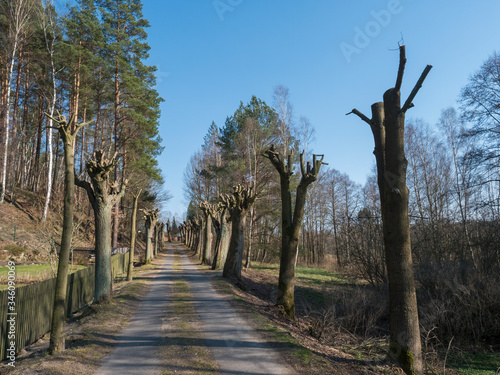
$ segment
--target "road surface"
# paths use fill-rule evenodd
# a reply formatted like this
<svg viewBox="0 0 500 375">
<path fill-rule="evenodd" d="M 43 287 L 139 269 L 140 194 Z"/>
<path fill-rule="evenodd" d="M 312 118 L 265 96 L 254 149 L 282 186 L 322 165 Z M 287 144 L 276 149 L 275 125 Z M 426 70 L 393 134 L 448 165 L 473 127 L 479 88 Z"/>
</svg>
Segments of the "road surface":
<svg viewBox="0 0 500 375">
<path fill-rule="evenodd" d="M 96 375 L 132 374 L 153 375 L 173 373 L 175 371 L 160 366 L 160 362 L 156 355 L 158 345 L 160 345 L 162 332 L 161 328 L 164 311 L 167 303 L 171 303 L 169 296 L 174 280 L 183 279 L 189 283 L 195 309 L 201 320 L 201 326 L 206 345 L 210 350 L 219 366 L 219 374 L 261 375 L 292 374 L 292 370 L 284 364 L 280 356 L 271 348 L 266 345 L 251 326 L 235 312 L 228 302 L 211 287 L 208 277 L 199 272 L 186 256 L 182 245 L 169 245 L 168 252 L 162 263 L 162 267 L 152 282 L 149 292 L 132 320 L 119 337 L 119 341 L 111 355 L 105 359 Z M 173 248 L 180 249 L 182 270 L 173 270 Z M 214 371 L 207 368 L 207 372 L 214 373 Z M 162 333 L 168 335 L 168 331 Z"/>
</svg>

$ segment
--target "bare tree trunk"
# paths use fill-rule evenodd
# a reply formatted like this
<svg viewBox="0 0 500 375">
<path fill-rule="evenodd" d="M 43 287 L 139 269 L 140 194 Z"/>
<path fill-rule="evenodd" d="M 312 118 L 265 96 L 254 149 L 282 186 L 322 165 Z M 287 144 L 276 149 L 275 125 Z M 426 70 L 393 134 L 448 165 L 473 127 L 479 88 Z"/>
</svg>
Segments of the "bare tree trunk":
<svg viewBox="0 0 500 375">
<path fill-rule="evenodd" d="M 111 208 L 106 205 L 97 205 L 94 209 L 96 231 L 95 232 L 95 289 L 94 298 L 95 302 L 100 302 L 111 298 L 112 288 L 111 257 Z"/>
<path fill-rule="evenodd" d="M 229 202 L 224 203 L 221 209 L 220 220 L 220 239 L 218 255 L 216 261 L 215 265 L 215 269 L 220 269 L 224 267 L 226 260 L 228 252 L 231 230 L 231 222 L 228 222 L 226 213 L 229 208 Z"/>
<path fill-rule="evenodd" d="M 46 44 L 50 54 L 51 62 L 52 84 L 53 91 L 50 105 L 48 122 L 46 132 L 47 130 L 47 144 L 48 160 L 47 183 L 47 190 L 43 213 L 42 217 L 42 221 L 45 221 L 47 217 L 51 196 L 53 180 L 52 181 L 53 171 L 53 163 L 54 155 L 53 157 L 52 134 L 52 118 L 54 114 L 55 107 L 57 98 L 56 81 L 56 73 L 55 69 L 54 60 L 53 41 L 50 48 L 46 39 Z"/>
<path fill-rule="evenodd" d="M 246 270 L 250 267 L 251 263 L 253 236 L 253 227 L 255 215 L 255 208 L 253 205 L 250 210 L 250 219 L 248 231 L 249 231 L 249 242 L 246 257 L 245 268 Z"/>
<path fill-rule="evenodd" d="M 383 225 L 384 240 L 389 287 L 390 311 L 390 329 L 391 333 L 388 357 L 400 365 L 407 374 L 423 374 L 420 334 L 415 286 L 413 271 L 408 210 L 409 193 L 406 184 L 406 174 L 407 162 L 404 150 L 404 124 L 406 111 L 413 106 L 412 102 L 431 68 L 428 64 L 404 105 L 400 106 L 400 90 L 406 61 L 405 52 L 405 46 L 401 46 L 399 69 L 395 87 L 386 91 L 383 96 L 384 101 L 372 105 L 372 119 L 368 118 L 356 109 L 351 112 L 355 114 L 370 125 L 375 141 L 375 153 L 376 158 Z"/>
<path fill-rule="evenodd" d="M 203 221 L 203 227 L 204 243 L 202 257 L 202 263 L 209 265 L 211 264 L 212 256 L 212 219 L 215 214 L 215 208 L 207 202 L 200 202 L 200 208 L 202 211 L 204 220 Z"/>
<path fill-rule="evenodd" d="M 256 194 L 253 186 L 244 190 L 240 185 L 234 187 L 234 191 L 231 201 L 231 209 L 230 209 L 232 225 L 228 253 L 226 261 L 224 265 L 223 273 L 223 277 L 228 278 L 235 278 L 241 283 L 241 273 L 243 253 L 245 237 L 245 226 L 247 213 L 256 200 Z"/>
<path fill-rule="evenodd" d="M 150 264 L 153 257 L 152 241 L 154 229 L 156 225 L 158 219 L 158 215 L 159 209 L 155 209 L 151 210 L 143 210 L 145 217 L 146 234 L 147 238 L 146 241 L 146 248 L 145 263 Z"/>
<path fill-rule="evenodd" d="M 87 172 L 91 179 L 91 184 L 86 181 L 82 181 L 75 178 L 75 183 L 86 190 L 89 199 L 94 211 L 95 225 L 95 252 L 96 256 L 95 267 L 95 289 L 94 298 L 95 302 L 100 302 L 112 297 L 111 253 L 111 222 L 112 208 L 116 201 L 119 201 L 124 194 L 127 181 L 123 182 L 119 189 L 116 184 L 109 183 L 109 175 L 112 170 L 117 164 L 116 153 L 108 161 L 102 152 L 96 150 L 92 159 L 87 162 L 86 167 Z"/>
<path fill-rule="evenodd" d="M 137 231 L 136 226 L 137 212 L 138 200 L 143 189 L 140 189 L 138 193 L 134 195 L 132 215 L 131 216 L 131 228 L 130 241 L 129 262 L 127 276 L 127 281 L 132 281 L 133 275 L 133 271 L 134 257 L 135 249 L 136 235 Z"/>
<path fill-rule="evenodd" d="M 78 130 L 86 124 L 81 124 L 75 127 L 72 132 L 74 118 L 72 117 L 67 123 L 65 117 L 58 114 L 58 118 L 54 119 L 58 125 L 58 129 L 64 145 L 65 177 L 64 211 L 63 218 L 63 227 L 56 282 L 53 312 L 51 326 L 51 334 L 49 348 L 49 354 L 55 354 L 65 350 L 65 345 L 64 330 L 66 295 L 68 268 L 72 237 L 73 227 L 73 217 L 75 186 L 74 163 L 74 155 L 73 146 Z"/>
<path fill-rule="evenodd" d="M 295 320 L 294 288 L 296 259 L 301 227 L 303 218 L 308 186 L 316 180 L 322 164 L 323 156 L 317 161 L 317 155 L 313 155 L 313 168 L 308 161 L 306 170 L 304 163 L 303 154 L 300 155 L 300 164 L 302 177 L 297 188 L 295 207 L 292 215 L 292 201 L 290 185 L 290 178 L 293 173 L 293 168 L 290 154 L 286 160 L 273 146 L 265 152 L 267 156 L 280 175 L 282 210 L 282 241 L 279 276 L 277 301 L 277 305 L 282 307 L 284 312 L 290 319 Z"/>
</svg>

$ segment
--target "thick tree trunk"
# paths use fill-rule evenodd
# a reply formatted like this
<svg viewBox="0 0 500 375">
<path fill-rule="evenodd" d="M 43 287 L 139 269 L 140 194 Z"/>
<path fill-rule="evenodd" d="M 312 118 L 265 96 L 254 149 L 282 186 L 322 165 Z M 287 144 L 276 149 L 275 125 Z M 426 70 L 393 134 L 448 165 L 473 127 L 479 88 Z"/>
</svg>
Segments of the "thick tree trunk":
<svg viewBox="0 0 500 375">
<path fill-rule="evenodd" d="M 383 223 L 384 243 L 389 285 L 391 342 L 389 352 L 391 359 L 397 362 L 409 374 L 423 372 L 417 303 L 412 260 L 408 211 L 409 193 L 406 184 L 406 176 L 407 162 L 404 151 L 404 125 L 405 113 L 400 111 L 400 92 L 393 90 L 388 90 L 384 95 L 385 126 L 386 130 L 385 159 L 384 199 L 382 203 L 384 207 Z M 393 175 L 395 178 L 386 178 Z"/>
<path fill-rule="evenodd" d="M 375 152 L 381 205 L 390 305 L 390 344 L 388 356 L 391 360 L 399 364 L 404 371 L 410 375 L 423 373 L 422 357 L 416 294 L 412 260 L 408 211 L 409 193 L 406 184 L 406 171 L 408 163 L 405 156 L 404 147 L 405 114 L 407 110 L 413 106 L 412 102 L 431 68 L 430 64 L 425 69 L 404 105 L 400 106 L 400 89 L 406 61 L 405 52 L 405 46 L 400 46 L 400 63 L 395 87 L 386 91 L 383 96 L 384 101 L 372 105 L 372 120 L 355 109 L 351 113 L 355 114 L 370 125 L 375 141 Z"/>
<path fill-rule="evenodd" d="M 228 253 L 230 237 L 232 229 L 232 222 L 228 222 L 224 214 L 223 221 L 221 224 L 221 240 L 220 245 L 219 260 L 217 263 L 217 269 L 222 269 L 225 263 Z"/>
<path fill-rule="evenodd" d="M 203 264 L 209 265 L 211 264 L 212 252 L 212 218 L 210 214 L 209 214 L 205 216 L 204 233 L 204 241 L 203 260 Z"/>
<path fill-rule="evenodd" d="M 204 238 L 203 233 L 204 224 L 203 219 L 201 219 L 197 227 L 196 240 L 196 255 L 197 253 L 199 259 L 202 260 L 203 248 L 203 242 Z"/>
<path fill-rule="evenodd" d="M 145 215 L 145 219 L 146 235 L 147 236 L 146 241 L 146 248 L 145 263 L 150 264 L 152 260 L 154 251 L 152 242 L 156 225 L 158 218 L 158 213 L 159 209 L 154 209 L 152 210 L 144 210 Z M 156 244 L 156 239 L 155 242 Z"/>
<path fill-rule="evenodd" d="M 222 209 L 220 220 L 220 236 L 218 248 L 217 259 L 215 260 L 214 269 L 220 269 L 224 267 L 226 260 L 228 252 L 230 238 L 231 232 L 231 222 L 227 222 L 226 214 L 228 209 L 227 207 Z"/>
<path fill-rule="evenodd" d="M 133 268 L 135 251 L 136 233 L 137 232 L 136 228 L 137 210 L 138 202 L 141 191 L 134 196 L 133 207 L 131 219 L 131 226 L 130 243 L 129 266 L 128 264 L 127 280 L 132 282 L 133 276 Z"/>
<path fill-rule="evenodd" d="M 96 227 L 95 237 L 95 302 L 100 302 L 111 298 L 112 286 L 111 263 L 111 206 L 104 204 L 100 204 L 96 202 L 96 207 L 94 208 L 95 222 L 95 229 Z"/>
<path fill-rule="evenodd" d="M 146 230 L 147 236 L 146 245 L 145 264 L 150 264 L 152 260 L 153 256 L 152 255 L 152 247 L 153 249 L 152 240 L 154 230 L 155 229 L 150 226 L 152 225 L 146 225 Z"/>
<path fill-rule="evenodd" d="M 95 251 L 96 255 L 95 270 L 95 292 L 94 297 L 96 303 L 111 298 L 112 286 L 111 263 L 111 213 L 112 207 L 125 193 L 126 180 L 118 191 L 109 182 L 109 174 L 116 164 L 116 154 L 108 161 L 102 152 L 96 150 L 92 159 L 87 162 L 86 167 L 87 172 L 91 179 L 91 184 L 87 182 L 75 178 L 77 185 L 85 189 L 94 211 L 95 225 Z"/>
<path fill-rule="evenodd" d="M 234 190 L 232 199 L 227 198 L 227 206 L 230 207 L 230 212 L 232 224 L 228 253 L 223 272 L 223 277 L 230 278 L 234 277 L 240 282 L 242 281 L 241 277 L 241 273 L 245 235 L 246 218 L 248 211 L 252 206 L 257 198 L 254 186 L 244 189 L 239 185 L 234 187 Z"/>
<path fill-rule="evenodd" d="M 244 233 L 246 221 L 246 213 L 237 210 L 233 212 L 231 218 L 232 224 L 231 235 L 229 243 L 229 249 L 223 271 L 223 277 L 228 278 L 236 278 L 237 280 L 241 280 L 241 275 L 244 241 Z"/>
<path fill-rule="evenodd" d="M 293 242 L 294 238 L 293 231 L 292 202 L 290 186 L 290 173 L 280 173 L 281 198 L 282 204 L 282 238 L 279 277 L 278 284 L 278 290 L 276 304 L 283 307 L 286 314 L 293 319 L 295 316 L 294 294 L 295 268 L 295 250 L 293 247 Z"/>
</svg>

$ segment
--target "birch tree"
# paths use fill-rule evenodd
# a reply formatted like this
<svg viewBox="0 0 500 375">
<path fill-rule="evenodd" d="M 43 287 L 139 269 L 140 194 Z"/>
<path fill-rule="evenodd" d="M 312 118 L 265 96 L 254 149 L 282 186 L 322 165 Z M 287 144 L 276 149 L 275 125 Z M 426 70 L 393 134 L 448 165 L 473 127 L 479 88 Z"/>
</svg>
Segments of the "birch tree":
<svg viewBox="0 0 500 375">
<path fill-rule="evenodd" d="M 49 98 L 49 114 L 47 128 L 47 148 L 48 158 L 47 181 L 47 189 L 42 217 L 42 221 L 46 221 L 52 191 L 54 158 L 52 141 L 53 139 L 53 119 L 57 98 L 56 76 L 55 59 L 55 47 L 57 38 L 55 14 L 51 0 L 44 2 L 43 13 L 40 18 L 42 25 L 41 24 L 44 35 L 45 44 L 50 60 L 50 72 L 51 76 L 52 92 Z"/>
<path fill-rule="evenodd" d="M 5 107 L 2 111 L 1 121 L 4 128 L 4 150 L 2 170 L 2 189 L 0 195 L 0 204 L 4 202 L 6 190 L 9 143 L 10 117 L 11 95 L 11 87 L 13 79 L 13 71 L 18 51 L 23 40 L 23 34 L 28 26 L 35 4 L 35 0 L 13 0 L 8 2 L 7 9 L 9 21 L 9 25 L 7 39 L 7 49 L 8 59 L 6 84 L 7 88 Z"/>
</svg>

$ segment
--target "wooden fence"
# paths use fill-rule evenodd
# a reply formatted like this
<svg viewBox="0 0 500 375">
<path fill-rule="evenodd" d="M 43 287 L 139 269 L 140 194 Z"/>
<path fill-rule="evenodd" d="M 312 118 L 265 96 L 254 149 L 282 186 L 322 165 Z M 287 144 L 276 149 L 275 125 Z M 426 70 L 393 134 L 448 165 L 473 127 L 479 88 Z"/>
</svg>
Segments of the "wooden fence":
<svg viewBox="0 0 500 375">
<path fill-rule="evenodd" d="M 15 334 L 16 352 L 36 341 L 50 330 L 54 298 L 56 279 L 54 278 L 41 282 L 21 287 L 15 289 L 15 315 L 8 315 L 8 290 L 0 291 L 0 360 L 6 359 L 10 340 L 8 340 L 9 331 L 8 319 L 15 316 Z M 94 265 L 87 268 L 68 275 L 66 306 L 66 312 L 68 316 L 93 301 L 95 281 Z M 112 256 L 111 261 L 112 274 L 114 279 L 123 278 L 127 271 L 130 252 L 123 254 L 116 254 Z"/>
</svg>

